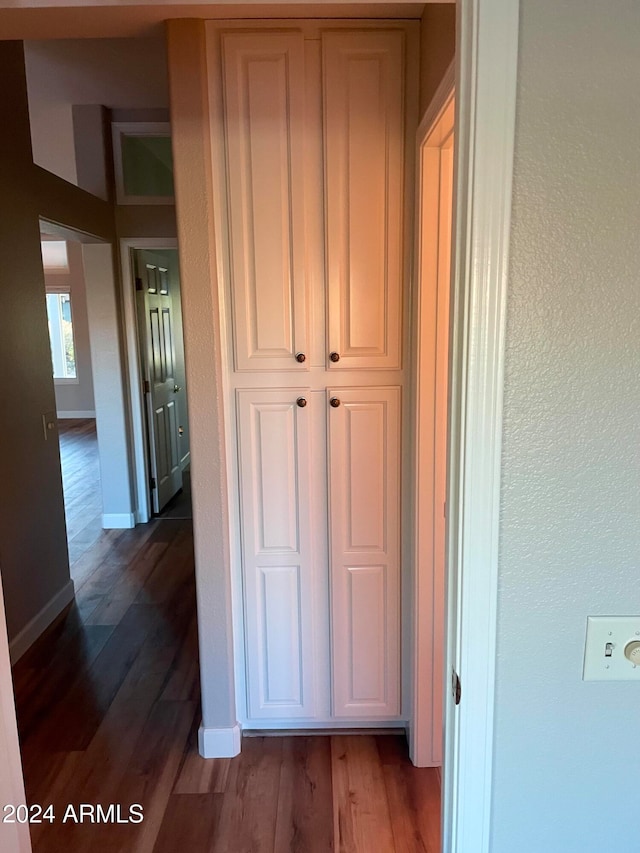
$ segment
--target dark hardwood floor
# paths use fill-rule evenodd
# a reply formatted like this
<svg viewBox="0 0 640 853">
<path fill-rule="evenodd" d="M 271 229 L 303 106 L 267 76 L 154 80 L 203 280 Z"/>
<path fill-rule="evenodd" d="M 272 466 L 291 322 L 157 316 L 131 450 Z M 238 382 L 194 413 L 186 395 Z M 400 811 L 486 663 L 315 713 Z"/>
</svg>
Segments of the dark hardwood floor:
<svg viewBox="0 0 640 853">
<path fill-rule="evenodd" d="M 440 792 L 436 770 L 412 768 L 403 738 L 395 736 L 246 737 L 236 759 L 204 760 L 198 756 L 196 738 L 200 718 L 192 531 L 190 521 L 157 520 L 133 530 L 106 531 L 82 554 L 76 601 L 17 664 L 13 673 L 28 803 L 54 806 L 55 820 L 31 826 L 35 853 L 250 853 L 384 853 L 440 850 L 439 818 Z M 131 804 L 142 804 L 145 819 L 140 823 L 61 822 L 69 803 L 77 813 L 81 804 L 121 805 L 121 820 L 128 818 Z"/>
</svg>

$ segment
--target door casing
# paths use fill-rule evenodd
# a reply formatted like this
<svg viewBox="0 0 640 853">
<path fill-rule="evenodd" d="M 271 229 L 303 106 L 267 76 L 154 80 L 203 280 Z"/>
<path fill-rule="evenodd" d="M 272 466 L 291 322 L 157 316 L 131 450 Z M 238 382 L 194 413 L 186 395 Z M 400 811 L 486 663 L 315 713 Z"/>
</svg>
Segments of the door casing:
<svg viewBox="0 0 640 853">
<path fill-rule="evenodd" d="M 490 850 L 495 686 L 500 483 L 506 313 L 516 102 L 519 12 L 519 0 L 457 0 L 456 89 L 453 242 L 448 450 L 446 577 L 445 747 L 443 783 L 443 853 L 486 853 Z M 456 707 L 449 679 L 454 670 L 461 679 L 461 702 Z"/>
<path fill-rule="evenodd" d="M 414 358 L 412 383 L 415 431 L 412 452 L 415 464 L 413 517 L 412 586 L 413 653 L 411 718 L 408 728 L 410 758 L 416 766 L 440 766 L 442 762 L 442 715 L 443 705 L 445 537 L 446 446 L 448 346 L 452 201 L 451 169 L 453 154 L 455 65 L 451 63 L 415 135 L 417 140 L 414 295 Z M 449 224 L 443 228 L 443 215 Z"/>
</svg>

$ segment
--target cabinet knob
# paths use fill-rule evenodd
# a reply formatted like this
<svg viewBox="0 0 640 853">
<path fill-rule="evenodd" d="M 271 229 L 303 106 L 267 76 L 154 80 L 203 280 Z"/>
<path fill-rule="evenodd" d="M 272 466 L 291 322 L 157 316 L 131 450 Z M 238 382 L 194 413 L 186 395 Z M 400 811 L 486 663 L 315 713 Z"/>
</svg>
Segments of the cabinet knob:
<svg viewBox="0 0 640 853">
<path fill-rule="evenodd" d="M 332 397 L 330 400 L 330 405 L 335 408 L 339 407 L 340 405 L 340 399 L 336 397 Z"/>
<path fill-rule="evenodd" d="M 296 361 L 299 363 L 303 363 L 306 359 L 306 355 L 302 352 L 298 352 L 295 356 Z"/>
<path fill-rule="evenodd" d="M 296 401 L 297 405 L 302 408 L 306 406 L 307 402 L 306 398 L 302 397 L 298 397 Z"/>
<path fill-rule="evenodd" d="M 340 357 L 339 353 L 334 351 L 330 353 L 330 361 L 335 363 L 339 361 Z"/>
</svg>

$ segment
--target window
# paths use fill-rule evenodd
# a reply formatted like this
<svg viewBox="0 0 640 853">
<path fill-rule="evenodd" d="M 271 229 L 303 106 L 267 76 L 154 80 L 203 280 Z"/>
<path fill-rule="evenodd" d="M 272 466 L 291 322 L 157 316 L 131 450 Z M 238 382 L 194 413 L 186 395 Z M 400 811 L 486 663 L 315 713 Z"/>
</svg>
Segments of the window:
<svg viewBox="0 0 640 853">
<path fill-rule="evenodd" d="M 174 204 L 173 170 L 170 129 L 170 123 L 139 123 L 121 122 L 112 124 L 117 204 Z"/>
<path fill-rule="evenodd" d="M 70 380 L 74 382 L 77 378 L 73 331 L 70 292 L 63 292 L 47 293 L 46 298 L 49 332 L 51 347 L 54 379 L 60 381 Z"/>
</svg>

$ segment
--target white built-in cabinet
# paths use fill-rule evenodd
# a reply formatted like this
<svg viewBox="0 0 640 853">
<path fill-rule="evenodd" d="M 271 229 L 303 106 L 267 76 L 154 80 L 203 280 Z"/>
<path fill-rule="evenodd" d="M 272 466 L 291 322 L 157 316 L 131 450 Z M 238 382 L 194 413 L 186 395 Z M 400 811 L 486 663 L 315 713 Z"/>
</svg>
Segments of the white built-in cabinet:
<svg viewBox="0 0 640 853">
<path fill-rule="evenodd" d="M 407 250 L 406 141 L 415 129 L 413 96 L 406 67 L 413 54 L 413 29 L 403 24 L 360 21 L 248 26 L 212 24 L 209 33 L 216 225 L 224 287 L 230 474 L 237 578 L 238 630 L 242 632 L 244 724 L 250 727 L 332 725 L 401 720 L 401 502 L 403 419 L 403 312 L 406 307 Z"/>
</svg>

